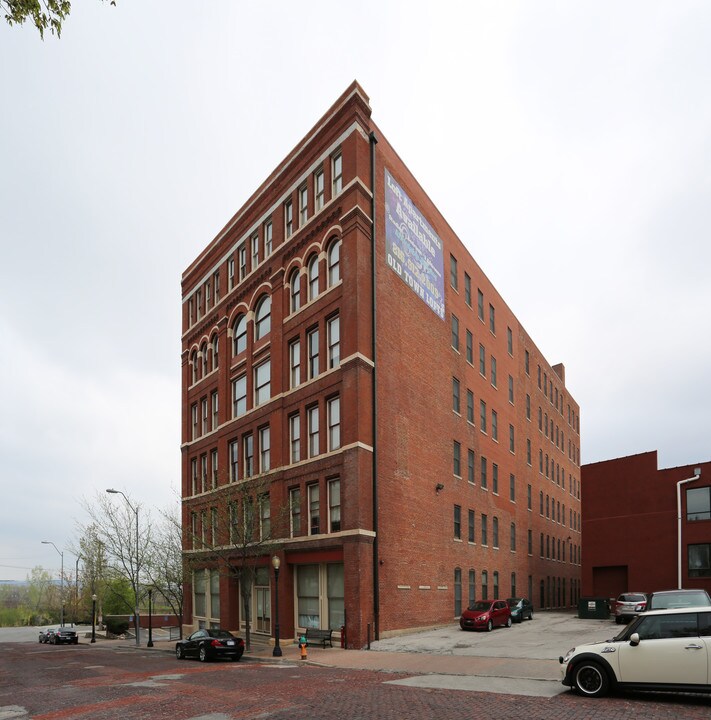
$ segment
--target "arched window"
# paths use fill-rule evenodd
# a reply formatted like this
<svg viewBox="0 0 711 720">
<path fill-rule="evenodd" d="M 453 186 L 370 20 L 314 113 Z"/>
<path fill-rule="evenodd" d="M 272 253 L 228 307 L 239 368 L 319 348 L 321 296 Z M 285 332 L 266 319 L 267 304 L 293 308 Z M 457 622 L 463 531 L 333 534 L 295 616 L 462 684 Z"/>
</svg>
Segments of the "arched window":
<svg viewBox="0 0 711 720">
<path fill-rule="evenodd" d="M 240 315 L 234 324 L 233 329 L 233 354 L 236 356 L 240 354 L 246 350 L 247 338 L 247 320 L 245 315 Z"/>
<path fill-rule="evenodd" d="M 292 313 L 298 311 L 301 306 L 301 279 L 299 270 L 295 269 L 290 275 L 289 283 L 290 287 L 290 310 Z"/>
<path fill-rule="evenodd" d="M 192 384 L 196 383 L 198 379 L 198 358 L 197 351 L 193 350 L 191 354 L 192 378 Z"/>
<path fill-rule="evenodd" d="M 218 347 L 219 345 L 217 333 L 212 340 L 212 370 L 216 370 L 218 367 Z"/>
<path fill-rule="evenodd" d="M 340 279 L 340 256 L 341 240 L 339 239 L 332 242 L 328 250 L 328 283 L 329 287 L 337 283 Z"/>
<path fill-rule="evenodd" d="M 319 280 L 318 259 L 318 255 L 313 255 L 308 264 L 308 298 L 310 302 L 318 296 L 319 288 Z"/>
<path fill-rule="evenodd" d="M 255 317 L 255 339 L 258 340 L 264 337 L 270 332 L 271 326 L 271 297 L 267 295 L 260 300 L 257 305 Z"/>
<path fill-rule="evenodd" d="M 200 349 L 200 376 L 205 377 L 208 371 L 207 354 L 207 343 L 203 343 Z"/>
</svg>

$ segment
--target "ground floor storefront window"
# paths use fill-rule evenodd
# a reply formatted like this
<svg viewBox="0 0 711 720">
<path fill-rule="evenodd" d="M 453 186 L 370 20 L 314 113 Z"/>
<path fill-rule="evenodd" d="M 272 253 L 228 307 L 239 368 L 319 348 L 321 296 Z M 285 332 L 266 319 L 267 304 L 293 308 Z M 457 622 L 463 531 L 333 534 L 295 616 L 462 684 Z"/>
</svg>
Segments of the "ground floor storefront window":
<svg viewBox="0 0 711 720">
<path fill-rule="evenodd" d="M 344 600 L 344 575 L 342 563 L 321 563 L 323 564 L 303 565 L 295 567 L 295 589 L 297 598 L 297 627 L 301 629 L 316 628 L 339 630 L 345 621 Z"/>
</svg>

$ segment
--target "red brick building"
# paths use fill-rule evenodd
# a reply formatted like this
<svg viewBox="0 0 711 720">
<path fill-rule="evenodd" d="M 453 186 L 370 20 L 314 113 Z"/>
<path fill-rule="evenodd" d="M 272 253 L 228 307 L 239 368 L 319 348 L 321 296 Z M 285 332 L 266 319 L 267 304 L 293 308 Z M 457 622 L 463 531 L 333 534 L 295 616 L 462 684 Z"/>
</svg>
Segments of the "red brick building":
<svg viewBox="0 0 711 720">
<path fill-rule="evenodd" d="M 580 566 L 579 407 L 566 389 L 563 365 L 551 366 L 371 119 L 368 96 L 354 82 L 183 273 L 182 491 L 186 557 L 191 571 L 186 620 L 188 628 L 211 624 L 242 631 L 237 581 L 220 570 L 211 547 L 230 554 L 231 533 L 247 518 L 242 505 L 259 510 L 253 537 L 270 537 L 252 595 L 252 630 L 273 635 L 274 579 L 268 555 L 280 557 L 279 623 L 282 638 L 292 638 L 306 627 L 345 628 L 349 647 L 402 630 L 452 622 L 473 599 L 526 595 L 539 607 L 571 606 L 578 602 Z M 240 498 L 238 490 L 257 484 L 259 498 Z"/>
<path fill-rule="evenodd" d="M 677 511 L 677 484 L 701 473 L 699 478 L 679 486 L 681 529 L 681 588 L 705 588 L 711 595 L 711 462 L 658 470 L 657 451 L 585 465 L 582 469 L 582 530 L 584 545 L 582 572 L 582 589 L 584 596 L 615 597 L 625 591 L 648 592 L 679 587 L 679 515 Z"/>
</svg>

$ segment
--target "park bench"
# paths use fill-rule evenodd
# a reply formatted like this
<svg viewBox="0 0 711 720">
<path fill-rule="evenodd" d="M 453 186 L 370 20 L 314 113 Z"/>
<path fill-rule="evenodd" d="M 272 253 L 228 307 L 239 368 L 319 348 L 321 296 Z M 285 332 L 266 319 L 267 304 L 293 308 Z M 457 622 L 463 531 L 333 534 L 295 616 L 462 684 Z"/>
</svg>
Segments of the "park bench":
<svg viewBox="0 0 711 720">
<path fill-rule="evenodd" d="M 307 644 L 312 644 L 321 643 L 324 648 L 326 647 L 326 643 L 328 643 L 330 647 L 333 647 L 332 642 L 332 630 L 328 629 L 309 628 L 306 629 L 306 638 Z"/>
</svg>

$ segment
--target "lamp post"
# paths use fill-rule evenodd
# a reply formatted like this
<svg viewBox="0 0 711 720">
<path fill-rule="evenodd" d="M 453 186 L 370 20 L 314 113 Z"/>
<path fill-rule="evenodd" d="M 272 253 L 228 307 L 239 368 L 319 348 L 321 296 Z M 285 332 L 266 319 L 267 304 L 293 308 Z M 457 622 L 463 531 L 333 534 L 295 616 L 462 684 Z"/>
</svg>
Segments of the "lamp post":
<svg viewBox="0 0 711 720">
<path fill-rule="evenodd" d="M 96 602 L 97 598 L 96 594 L 92 594 L 92 628 L 91 643 L 96 643 L 96 631 L 95 633 L 96 625 Z"/>
<path fill-rule="evenodd" d="M 278 601 L 279 597 L 279 585 L 278 585 L 280 565 L 280 558 L 275 554 L 271 560 L 275 575 L 275 644 L 272 653 L 274 657 L 282 657 L 282 651 L 280 645 L 279 609 L 279 605 Z"/>
<path fill-rule="evenodd" d="M 60 598 L 62 602 L 61 607 L 61 626 L 64 627 L 64 610 L 63 587 L 63 551 L 60 551 L 55 544 L 51 541 L 41 541 L 42 544 L 48 544 L 52 545 L 59 554 L 61 558 L 60 583 Z"/>
<path fill-rule="evenodd" d="M 152 638 L 152 589 L 148 589 L 148 614 L 149 612 L 148 621 L 148 638 L 147 647 L 152 647 L 154 646 Z"/>
<path fill-rule="evenodd" d="M 133 506 L 126 496 L 122 491 L 110 488 L 106 488 L 106 492 L 112 494 L 121 494 L 131 510 L 135 513 L 136 519 L 136 563 L 135 586 L 135 612 L 136 646 L 140 646 L 140 628 L 139 605 L 139 576 L 140 564 L 139 541 L 139 527 L 138 508 Z"/>
</svg>

